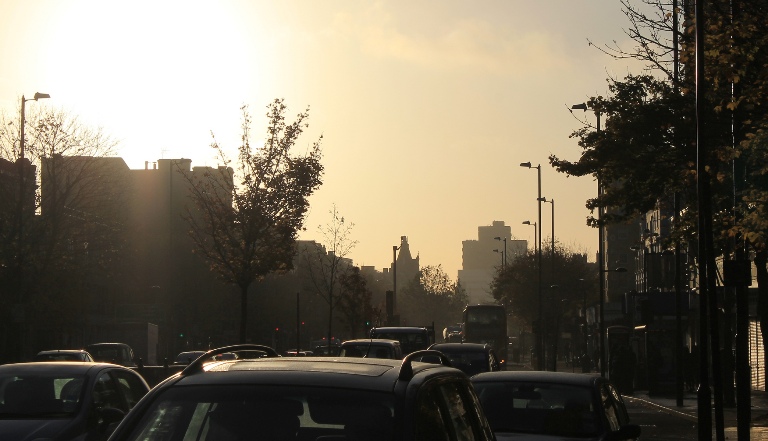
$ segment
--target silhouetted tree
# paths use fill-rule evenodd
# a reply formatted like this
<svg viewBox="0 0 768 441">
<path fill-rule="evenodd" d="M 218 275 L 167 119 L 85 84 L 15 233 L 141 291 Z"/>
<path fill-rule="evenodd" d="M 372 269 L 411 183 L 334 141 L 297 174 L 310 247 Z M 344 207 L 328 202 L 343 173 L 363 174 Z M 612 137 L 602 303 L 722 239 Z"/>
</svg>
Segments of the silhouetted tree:
<svg viewBox="0 0 768 441">
<path fill-rule="evenodd" d="M 340 295 L 338 303 L 338 307 L 342 316 L 341 319 L 348 329 L 350 338 L 357 338 L 359 330 L 367 330 L 368 326 L 365 322 L 369 322 L 373 319 L 374 313 L 371 303 L 372 292 L 367 288 L 365 278 L 362 277 L 359 267 L 353 266 L 347 269 L 339 278 L 340 290 Z"/>
<path fill-rule="evenodd" d="M 457 283 L 452 282 L 441 266 L 436 266 L 427 266 L 420 268 L 418 275 L 411 280 L 399 293 L 399 309 L 402 315 L 401 320 L 404 324 L 412 326 L 429 326 L 434 324 L 436 330 L 441 330 L 450 324 L 462 322 L 462 312 L 468 301 L 468 296 L 463 287 Z"/>
<path fill-rule="evenodd" d="M 235 171 L 215 137 L 212 145 L 224 165 L 214 172 L 198 178 L 196 174 L 182 174 L 189 180 L 194 207 L 190 209 L 185 217 L 190 227 L 190 234 L 197 250 L 223 282 L 237 285 L 240 290 L 240 342 L 246 342 L 247 308 L 248 287 L 255 281 L 272 272 L 291 269 L 297 233 L 302 227 L 309 204 L 308 198 L 321 184 L 322 171 L 320 143 L 322 136 L 305 155 L 292 155 L 291 151 L 307 124 L 308 111 L 298 114 L 295 122 L 288 124 L 285 120 L 286 106 L 280 98 L 267 105 L 268 122 L 266 139 L 263 145 L 252 148 L 250 144 L 251 117 L 246 107 L 241 110 L 243 115 L 241 140 Z"/>
<path fill-rule="evenodd" d="M 496 301 L 507 306 L 507 311 L 531 326 L 539 317 L 539 297 L 541 293 L 545 312 L 550 312 L 556 307 L 563 311 L 572 311 L 581 310 L 584 303 L 593 304 L 597 299 L 597 273 L 595 265 L 587 262 L 586 255 L 556 244 L 554 257 L 550 248 L 542 252 L 542 290 L 539 292 L 538 265 L 538 254 L 530 249 L 526 254 L 514 260 L 505 267 L 500 267 L 491 284 L 491 294 Z M 553 266 L 553 257 L 555 272 L 550 271 Z M 558 302 L 557 306 L 552 302 Z"/>
<path fill-rule="evenodd" d="M 328 330 L 327 341 L 330 346 L 333 335 L 333 312 L 339 302 L 341 293 L 338 287 L 340 278 L 352 264 L 346 257 L 357 242 L 350 238 L 351 231 L 355 224 L 346 222 L 334 205 L 330 211 L 331 221 L 324 226 L 318 226 L 318 231 L 324 239 L 321 245 L 309 248 L 302 253 L 308 276 L 315 293 L 323 299 L 328 305 Z"/>
<path fill-rule="evenodd" d="M 86 322 L 67 318 L 82 315 L 86 310 L 89 288 L 116 276 L 122 268 L 114 260 L 125 250 L 124 221 L 126 176 L 112 166 L 115 161 L 103 158 L 114 153 L 115 143 L 99 129 L 92 129 L 80 123 L 76 117 L 63 111 L 49 108 L 41 104 L 27 107 L 25 118 L 25 145 L 22 160 L 20 152 L 20 113 L 10 116 L 0 114 L 0 211 L 0 320 L 3 338 L 0 342 L 0 363 L 5 359 L 18 359 L 22 350 L 30 350 L 33 342 L 22 340 L 21 335 L 34 336 L 31 332 L 15 333 L 21 329 L 11 323 L 41 329 L 45 327 L 52 333 L 72 335 L 82 331 Z M 111 182 L 119 182 L 116 187 L 103 187 Z M 33 324 L 29 321 L 33 316 L 37 321 Z"/>
</svg>

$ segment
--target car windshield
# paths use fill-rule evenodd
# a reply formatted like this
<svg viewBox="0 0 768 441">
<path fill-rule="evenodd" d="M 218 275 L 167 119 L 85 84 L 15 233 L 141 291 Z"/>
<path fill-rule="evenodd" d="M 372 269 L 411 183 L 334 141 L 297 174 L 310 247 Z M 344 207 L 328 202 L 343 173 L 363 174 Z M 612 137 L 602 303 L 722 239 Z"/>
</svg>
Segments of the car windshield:
<svg viewBox="0 0 768 441">
<path fill-rule="evenodd" d="M 341 349 L 340 356 L 345 357 L 356 357 L 379 358 L 392 358 L 391 350 L 387 346 L 372 344 L 361 343 L 357 344 L 343 345 Z"/>
<path fill-rule="evenodd" d="M 478 373 L 490 371 L 490 367 L 487 354 L 481 352 L 443 352 L 450 359 L 453 366 L 460 369 L 471 376 Z"/>
<path fill-rule="evenodd" d="M 105 346 L 93 346 L 88 348 L 88 351 L 96 361 L 105 362 L 118 363 L 131 361 L 131 357 L 127 348 L 120 346 L 103 345 Z"/>
<path fill-rule="evenodd" d="M 483 382 L 474 382 L 474 386 L 490 424 L 494 432 L 532 433 L 579 437 L 596 435 L 599 431 L 600 421 L 593 405 L 592 394 L 589 388 L 566 385 L 541 383 Z"/>
<path fill-rule="evenodd" d="M 424 332 L 419 331 L 411 332 L 395 332 L 379 331 L 377 330 L 372 333 L 372 338 L 396 340 L 400 342 L 404 354 L 406 354 L 429 347 L 430 343 L 428 335 Z"/>
<path fill-rule="evenodd" d="M 322 436 L 332 436 L 336 439 L 385 440 L 392 439 L 393 400 L 391 394 L 366 391 L 341 390 L 337 388 L 316 388 L 230 385 L 171 387 L 158 396 L 133 430 L 128 440 L 158 441 L 171 440 L 222 441 L 259 438 L 267 440 L 296 439 L 317 439 Z"/>
<path fill-rule="evenodd" d="M 32 376 L 18 375 L 0 376 L 0 419 L 53 418 L 65 418 L 73 416 L 77 412 L 81 399 L 84 376 L 62 375 L 38 375 Z"/>
</svg>

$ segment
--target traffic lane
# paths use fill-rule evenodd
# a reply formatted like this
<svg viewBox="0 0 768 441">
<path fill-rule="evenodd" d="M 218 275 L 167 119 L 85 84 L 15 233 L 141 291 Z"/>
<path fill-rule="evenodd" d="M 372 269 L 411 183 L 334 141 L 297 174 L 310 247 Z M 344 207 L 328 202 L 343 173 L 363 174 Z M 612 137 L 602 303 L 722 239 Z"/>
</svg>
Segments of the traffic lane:
<svg viewBox="0 0 768 441">
<path fill-rule="evenodd" d="M 698 435 L 696 417 L 676 410 L 663 407 L 647 401 L 629 396 L 624 396 L 623 398 L 632 423 L 640 425 L 642 430 L 641 439 L 649 439 L 666 441 L 695 439 Z"/>
</svg>

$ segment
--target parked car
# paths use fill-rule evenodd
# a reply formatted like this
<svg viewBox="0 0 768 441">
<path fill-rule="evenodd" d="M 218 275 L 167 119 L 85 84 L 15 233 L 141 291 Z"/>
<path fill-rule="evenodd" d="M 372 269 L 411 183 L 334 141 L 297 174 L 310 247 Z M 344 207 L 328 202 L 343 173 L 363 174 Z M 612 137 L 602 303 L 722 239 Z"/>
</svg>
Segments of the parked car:
<svg viewBox="0 0 768 441">
<path fill-rule="evenodd" d="M 185 351 L 178 354 L 174 360 L 173 365 L 187 365 L 191 363 L 207 351 Z"/>
<path fill-rule="evenodd" d="M 518 371 L 503 371 L 477 374 L 471 380 L 497 439 L 501 441 L 536 435 L 536 440 L 629 440 L 639 438 L 641 431 L 640 426 L 631 423 L 621 395 L 609 381 L 599 375 L 562 372 Z"/>
<path fill-rule="evenodd" d="M 117 364 L 129 367 L 135 367 L 137 366 L 134 360 L 134 353 L 131 347 L 124 343 L 95 343 L 86 346 L 84 350 L 88 351 L 97 362 L 104 362 Z"/>
<path fill-rule="evenodd" d="M 396 340 L 382 339 L 356 339 L 344 341 L 341 346 L 339 355 L 342 357 L 355 357 L 378 358 L 402 359 L 403 355 L 400 342 Z"/>
<path fill-rule="evenodd" d="M 398 340 L 400 342 L 403 354 L 408 354 L 415 351 L 427 349 L 432 342 L 428 328 L 403 326 L 401 327 L 386 327 L 372 328 L 370 331 L 370 337 L 373 338 Z"/>
<path fill-rule="evenodd" d="M 94 362 L 93 358 L 86 350 L 47 350 L 45 351 L 40 351 L 34 356 L 32 361 L 38 362 L 45 361 L 67 361 L 90 362 Z"/>
<path fill-rule="evenodd" d="M 276 440 L 433 440 L 438 441 L 461 440 L 490 441 L 494 438 L 468 377 L 461 371 L 444 365 L 415 362 L 410 355 L 401 360 L 371 358 L 319 357 L 281 357 L 272 349 L 265 346 L 239 345 L 211 351 L 185 368 L 181 373 L 157 385 L 123 420 L 113 434 L 109 441 L 147 440 L 160 441 L 191 439 L 198 441 L 253 439 Z M 257 359 L 242 359 L 205 363 L 220 353 L 254 349 L 268 351 L 269 357 Z M 447 366 L 450 361 L 438 352 L 427 351 L 440 357 Z"/>
<path fill-rule="evenodd" d="M 450 359 L 453 366 L 463 371 L 470 376 L 484 372 L 491 372 L 501 370 L 500 362 L 493 349 L 490 345 L 478 343 L 438 343 L 430 346 L 430 349 L 442 352 Z"/>
<path fill-rule="evenodd" d="M 339 355 L 340 351 L 340 345 L 324 345 L 322 346 L 317 346 L 311 351 L 314 356 L 335 356 Z"/>
<path fill-rule="evenodd" d="M 113 364 L 70 362 L 32 362 L 0 365 L 0 440 L 54 440 L 58 441 L 79 439 L 100 440 L 106 439 L 116 424 L 148 392 L 149 387 L 142 377 L 131 369 Z"/>
</svg>

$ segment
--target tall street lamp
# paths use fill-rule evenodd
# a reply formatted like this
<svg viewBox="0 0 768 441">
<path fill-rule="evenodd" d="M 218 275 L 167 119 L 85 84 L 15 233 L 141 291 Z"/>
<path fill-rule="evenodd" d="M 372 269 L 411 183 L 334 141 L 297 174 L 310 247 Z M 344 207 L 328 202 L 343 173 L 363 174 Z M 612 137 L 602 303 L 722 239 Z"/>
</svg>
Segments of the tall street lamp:
<svg viewBox="0 0 768 441">
<path fill-rule="evenodd" d="M 606 331 L 604 314 L 605 298 L 601 290 L 600 300 L 599 339 L 599 349 L 600 347 L 599 361 L 601 373 L 601 376 L 605 377 L 606 355 L 605 340 L 606 336 L 605 335 Z M 627 268 L 623 267 L 618 267 L 613 269 L 601 268 L 600 269 L 600 275 L 601 285 L 606 273 L 611 272 L 623 273 L 627 272 Z"/>
<path fill-rule="evenodd" d="M 534 226 L 534 252 L 536 253 L 538 249 L 537 244 L 536 246 L 537 233 L 536 229 L 537 223 L 526 220 L 521 223 L 524 225 Z"/>
<path fill-rule="evenodd" d="M 18 167 L 19 186 L 18 217 L 18 227 L 19 259 L 22 259 L 23 228 L 24 224 L 23 216 L 25 204 L 25 177 L 26 171 L 25 150 L 25 103 L 28 101 L 36 101 L 40 99 L 50 98 L 49 94 L 37 92 L 34 97 L 27 99 L 23 94 L 21 99 L 20 120 L 20 130 L 19 157 L 17 161 Z M 19 271 L 21 271 L 24 263 L 20 260 L 19 262 L 20 266 Z"/>
<path fill-rule="evenodd" d="M 598 266 L 601 270 L 599 281 L 600 319 L 600 326 L 603 327 L 603 308 L 605 300 L 605 287 L 604 274 L 602 270 L 604 267 L 604 229 L 602 222 L 603 208 L 598 205 Z M 601 331 L 601 343 L 600 347 L 601 351 L 600 359 L 601 371 L 602 376 L 605 376 L 603 347 L 602 342 L 603 335 Z M 592 108 L 596 116 L 596 131 L 599 133 L 601 129 L 600 121 L 601 113 L 599 109 Z M 586 103 L 571 105 L 571 109 L 586 111 L 590 109 Z M 596 173 L 598 199 L 602 194 L 602 188 L 599 175 L 600 174 Z"/>
<path fill-rule="evenodd" d="M 499 241 L 503 240 L 504 244 L 503 261 L 503 266 L 506 267 L 507 263 L 507 258 L 508 254 L 507 247 L 507 237 L 503 238 L 496 236 L 498 237 L 494 237 L 495 240 L 499 240 Z"/>
<path fill-rule="evenodd" d="M 539 337 L 537 343 L 539 347 L 537 354 L 539 358 L 538 361 L 539 370 L 545 370 L 544 351 L 544 344 L 543 325 L 542 321 L 543 313 L 542 274 L 542 260 L 541 237 L 541 165 L 532 166 L 531 162 L 520 163 L 520 166 L 531 169 L 536 167 L 538 176 L 538 191 L 537 195 L 538 211 L 538 266 L 538 281 L 539 313 L 538 317 L 539 327 Z"/>
</svg>

